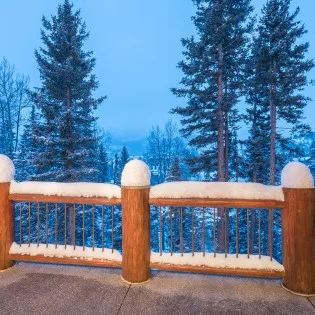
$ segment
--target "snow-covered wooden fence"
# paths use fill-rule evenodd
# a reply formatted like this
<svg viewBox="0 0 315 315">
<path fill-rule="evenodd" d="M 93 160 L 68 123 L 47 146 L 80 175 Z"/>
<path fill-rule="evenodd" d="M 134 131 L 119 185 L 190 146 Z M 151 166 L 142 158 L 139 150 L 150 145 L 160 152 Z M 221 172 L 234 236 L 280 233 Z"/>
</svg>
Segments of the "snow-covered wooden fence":
<svg viewBox="0 0 315 315">
<path fill-rule="evenodd" d="M 289 163 L 282 172 L 282 186 L 267 186 L 251 183 L 172 182 L 150 187 L 150 171 L 144 162 L 134 160 L 127 164 L 122 175 L 122 187 L 109 184 L 79 183 L 47 183 L 31 182 L 17 183 L 13 181 L 14 171 L 13 163 L 6 156 L 0 156 L 0 270 L 8 268 L 16 261 L 27 261 L 112 267 L 122 267 L 122 279 L 131 283 L 141 283 L 150 279 L 150 269 L 244 276 L 283 278 L 283 286 L 298 294 L 315 294 L 315 192 L 313 179 L 307 167 L 297 162 Z M 283 266 L 273 258 L 273 217 L 274 209 L 281 209 L 282 215 Z M 262 233 L 261 218 L 263 212 L 268 218 L 267 232 Z M 256 234 L 250 234 L 250 217 L 258 218 L 252 227 L 257 227 Z M 264 234 L 268 235 L 268 243 L 264 253 L 262 246 Z M 245 220 L 245 231 L 239 231 L 240 216 Z M 257 234 L 256 245 L 251 247 L 252 237 Z M 99 233 L 99 243 L 95 244 L 95 233 Z M 233 221 L 235 226 L 231 232 L 228 227 Z M 240 245 L 243 241 L 246 250 L 242 252 Z M 227 243 L 234 236 L 233 247 Z M 118 214 L 120 222 L 114 220 Z"/>
</svg>

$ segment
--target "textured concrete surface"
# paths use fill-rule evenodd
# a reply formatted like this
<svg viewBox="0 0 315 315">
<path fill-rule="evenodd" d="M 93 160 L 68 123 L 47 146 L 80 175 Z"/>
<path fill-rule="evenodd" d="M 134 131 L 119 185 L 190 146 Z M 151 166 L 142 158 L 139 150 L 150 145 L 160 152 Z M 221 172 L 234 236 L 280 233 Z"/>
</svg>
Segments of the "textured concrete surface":
<svg viewBox="0 0 315 315">
<path fill-rule="evenodd" d="M 20 263 L 5 272 L 0 272 L 0 314 L 38 314 L 42 315 L 49 314 L 133 314 L 230 314 L 297 314 L 302 315 L 315 314 L 315 298 L 307 298 L 294 295 L 282 289 L 279 281 L 271 280 L 213 276 L 159 272 L 154 272 L 152 280 L 142 285 L 128 285 L 122 282 L 120 276 L 120 270 L 82 267 Z"/>
</svg>

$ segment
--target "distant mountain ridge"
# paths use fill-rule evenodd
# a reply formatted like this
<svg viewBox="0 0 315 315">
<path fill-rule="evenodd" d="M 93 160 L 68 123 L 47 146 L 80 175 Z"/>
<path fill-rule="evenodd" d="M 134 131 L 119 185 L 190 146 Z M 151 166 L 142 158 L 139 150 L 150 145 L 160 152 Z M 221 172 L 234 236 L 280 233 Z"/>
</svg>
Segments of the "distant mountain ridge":
<svg viewBox="0 0 315 315">
<path fill-rule="evenodd" d="M 142 133 L 137 131 L 127 131 L 125 132 L 117 132 L 111 133 L 111 139 L 109 147 L 110 147 L 110 151 L 115 152 L 119 152 L 121 151 L 123 146 L 125 145 L 130 155 L 135 156 L 141 156 L 145 152 L 147 139 L 146 138 L 145 132 Z"/>
</svg>

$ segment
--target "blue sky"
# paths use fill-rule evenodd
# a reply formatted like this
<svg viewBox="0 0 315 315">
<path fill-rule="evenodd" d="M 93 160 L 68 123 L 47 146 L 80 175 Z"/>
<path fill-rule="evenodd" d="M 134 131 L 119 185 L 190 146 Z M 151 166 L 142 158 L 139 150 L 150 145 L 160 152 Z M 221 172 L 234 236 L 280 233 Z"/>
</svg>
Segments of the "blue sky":
<svg viewBox="0 0 315 315">
<path fill-rule="evenodd" d="M 191 0 L 95 0 L 91 1 L 81 0 L 74 0 L 75 8 L 81 8 L 82 17 L 86 22 L 91 35 L 86 44 L 86 48 L 93 51 L 97 61 L 95 71 L 100 83 L 98 95 L 107 95 L 108 98 L 97 112 L 100 126 L 113 133 L 128 136 L 145 135 L 153 124 L 163 124 L 170 118 L 177 119 L 168 113 L 172 107 L 183 104 L 183 100 L 177 99 L 170 93 L 170 88 L 177 85 L 181 77 L 181 73 L 176 67 L 177 63 L 182 59 L 180 38 L 189 36 L 195 33 L 191 17 L 196 12 Z M 0 15 L 1 40 L 0 45 L 0 59 L 3 55 L 13 64 L 19 72 L 29 75 L 31 80 L 31 86 L 40 86 L 39 76 L 33 50 L 42 44 L 40 38 L 41 17 L 55 14 L 59 0 L 30 0 L 26 1 L 16 0 L 2 1 Z M 308 57 L 313 58 L 315 54 L 315 38 L 313 34 L 315 27 L 314 11 L 315 5 L 312 0 L 293 0 L 293 7 L 299 5 L 301 9 L 299 18 L 305 25 L 309 32 L 305 37 L 311 46 Z M 306 122 L 315 128 L 315 113 L 314 102 L 310 102 L 305 112 Z M 261 0 L 252 0 L 258 14 L 265 1 Z M 309 87 L 305 90 L 307 95 L 315 99 L 315 87 Z M 315 70 L 308 76 L 315 79 Z"/>
</svg>

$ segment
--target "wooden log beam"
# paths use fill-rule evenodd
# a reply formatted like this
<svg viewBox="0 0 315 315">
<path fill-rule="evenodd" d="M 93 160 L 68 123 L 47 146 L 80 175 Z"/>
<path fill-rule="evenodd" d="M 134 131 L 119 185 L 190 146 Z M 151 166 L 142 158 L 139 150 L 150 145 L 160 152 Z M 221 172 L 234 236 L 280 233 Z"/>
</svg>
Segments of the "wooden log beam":
<svg viewBox="0 0 315 315">
<path fill-rule="evenodd" d="M 58 203 L 75 204 L 98 205 L 121 205 L 121 199 L 115 198 L 110 199 L 106 198 L 96 197 L 76 197 L 56 196 L 52 196 L 33 194 L 10 194 L 8 199 L 12 201 L 25 202 L 37 202 Z"/>
<path fill-rule="evenodd" d="M 199 273 L 217 275 L 241 276 L 249 277 L 268 278 L 283 278 L 284 275 L 284 271 L 266 270 L 243 269 L 237 268 L 218 268 L 203 266 L 180 265 L 168 264 L 155 263 L 151 263 L 150 266 L 153 269 L 176 272 L 193 273 Z"/>
<path fill-rule="evenodd" d="M 24 255 L 20 254 L 9 254 L 9 257 L 11 260 L 29 262 L 46 263 L 57 264 L 74 265 L 91 266 L 100 267 L 117 268 L 121 268 L 121 262 L 106 260 L 99 260 L 95 259 L 91 260 L 86 259 L 64 258 L 52 257 L 48 257 L 43 255 L 39 255 L 33 256 L 25 254 Z"/>
</svg>

